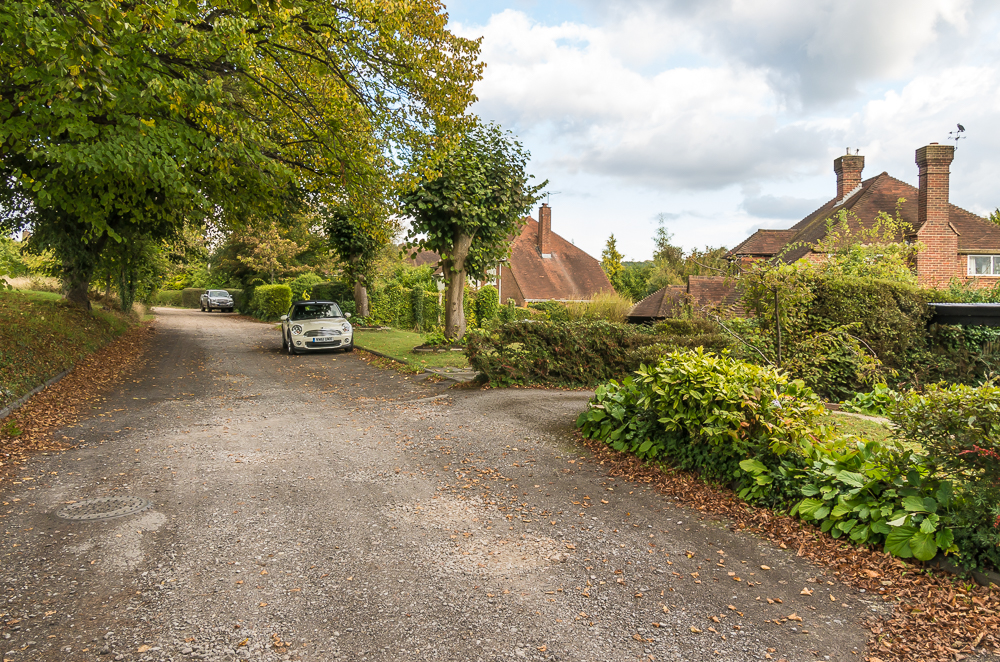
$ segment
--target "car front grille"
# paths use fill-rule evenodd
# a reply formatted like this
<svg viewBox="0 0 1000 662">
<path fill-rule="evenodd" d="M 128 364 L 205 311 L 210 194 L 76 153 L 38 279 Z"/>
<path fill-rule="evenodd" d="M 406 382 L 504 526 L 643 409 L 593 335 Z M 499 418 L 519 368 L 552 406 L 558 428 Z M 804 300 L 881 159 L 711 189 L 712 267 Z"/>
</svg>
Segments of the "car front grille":
<svg viewBox="0 0 1000 662">
<path fill-rule="evenodd" d="M 305 332 L 304 337 L 317 337 L 340 336 L 341 334 L 340 330 L 330 329 L 322 329 L 320 330 L 313 330 Z"/>
</svg>

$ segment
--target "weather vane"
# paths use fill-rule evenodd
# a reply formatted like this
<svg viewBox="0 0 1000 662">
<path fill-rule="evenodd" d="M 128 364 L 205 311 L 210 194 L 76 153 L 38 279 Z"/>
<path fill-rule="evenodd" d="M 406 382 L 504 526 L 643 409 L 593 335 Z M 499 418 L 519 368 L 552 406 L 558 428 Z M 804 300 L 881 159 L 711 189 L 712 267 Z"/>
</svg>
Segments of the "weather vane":
<svg viewBox="0 0 1000 662">
<path fill-rule="evenodd" d="M 957 152 L 958 141 L 967 138 L 964 134 L 966 130 L 962 124 L 958 123 L 957 125 L 957 129 L 948 133 L 948 140 L 953 140 L 956 144 L 955 149 Z"/>
</svg>

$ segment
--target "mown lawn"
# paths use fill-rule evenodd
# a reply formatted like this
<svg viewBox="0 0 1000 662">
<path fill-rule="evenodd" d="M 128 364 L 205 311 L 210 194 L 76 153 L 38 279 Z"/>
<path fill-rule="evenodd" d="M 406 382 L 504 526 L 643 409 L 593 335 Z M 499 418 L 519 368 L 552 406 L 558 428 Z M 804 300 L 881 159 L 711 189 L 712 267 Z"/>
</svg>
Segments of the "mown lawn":
<svg viewBox="0 0 1000 662">
<path fill-rule="evenodd" d="M 392 329 L 387 331 L 374 331 L 356 330 L 354 338 L 355 345 L 361 349 L 369 349 L 416 367 L 424 368 L 445 367 L 454 367 L 459 368 L 469 366 L 464 353 L 458 352 L 426 353 L 412 353 L 413 348 L 424 343 L 420 333 Z"/>
<path fill-rule="evenodd" d="M 872 441 L 880 441 L 889 436 L 890 432 L 885 424 L 877 421 L 870 420 L 848 415 L 841 413 L 832 412 L 829 414 L 830 422 L 836 423 L 842 432 L 846 434 L 853 434 Z"/>
<path fill-rule="evenodd" d="M 0 291 L 0 409 L 52 377 L 71 367 L 81 359 L 103 346 L 130 328 L 134 324 L 122 316 L 98 310 L 89 313 L 69 306 L 57 293 L 20 291 Z"/>
</svg>

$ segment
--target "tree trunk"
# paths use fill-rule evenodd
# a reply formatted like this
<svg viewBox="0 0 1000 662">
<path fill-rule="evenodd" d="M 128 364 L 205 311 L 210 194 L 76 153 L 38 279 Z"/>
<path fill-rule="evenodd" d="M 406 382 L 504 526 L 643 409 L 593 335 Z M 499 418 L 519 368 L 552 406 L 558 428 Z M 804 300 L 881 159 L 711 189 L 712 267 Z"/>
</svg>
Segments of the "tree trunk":
<svg viewBox="0 0 1000 662">
<path fill-rule="evenodd" d="M 467 278 L 466 261 L 473 237 L 460 231 L 456 231 L 451 254 L 447 259 L 442 259 L 442 263 L 444 274 L 447 280 L 445 311 L 445 335 L 449 340 L 456 341 L 462 338 L 466 331 L 466 323 L 464 309 L 464 288 Z"/>
<path fill-rule="evenodd" d="M 93 242 L 77 246 L 74 250 L 63 252 L 62 259 L 62 276 L 65 298 L 72 304 L 85 310 L 92 310 L 88 295 L 90 283 L 99 257 L 109 237 L 105 234 Z M 56 250 L 58 257 L 60 251 Z"/>
<path fill-rule="evenodd" d="M 354 298 L 356 309 L 356 315 L 359 317 L 368 317 L 369 313 L 369 303 L 367 290 L 364 279 L 359 278 L 354 284 Z"/>
</svg>

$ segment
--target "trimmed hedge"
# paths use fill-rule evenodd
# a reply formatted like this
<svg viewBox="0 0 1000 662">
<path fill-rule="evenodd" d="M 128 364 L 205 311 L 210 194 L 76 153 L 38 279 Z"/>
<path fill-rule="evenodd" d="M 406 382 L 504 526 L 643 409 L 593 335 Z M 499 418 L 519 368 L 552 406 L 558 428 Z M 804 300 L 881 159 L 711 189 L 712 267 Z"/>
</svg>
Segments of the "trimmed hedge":
<svg viewBox="0 0 1000 662">
<path fill-rule="evenodd" d="M 285 284 L 289 286 L 292 292 L 292 296 L 294 301 L 310 300 L 315 298 L 313 290 L 315 286 L 324 282 L 322 278 L 314 273 L 306 273 L 300 275 L 293 279 L 285 281 Z"/>
<path fill-rule="evenodd" d="M 350 285 L 341 281 L 328 281 L 319 283 L 313 285 L 311 293 L 314 300 L 331 301 L 337 302 L 343 309 L 348 302 L 354 303 L 353 287 Z"/>
<path fill-rule="evenodd" d="M 254 290 L 253 299 L 251 306 L 255 314 L 262 319 L 273 319 L 287 313 L 292 303 L 292 292 L 289 285 L 277 284 L 275 285 L 265 285 L 257 286 Z"/>
<path fill-rule="evenodd" d="M 505 322 L 470 333 L 466 353 L 473 368 L 487 376 L 493 385 L 528 384 L 550 384 L 588 386 L 610 379 L 621 379 L 638 369 L 643 364 L 655 363 L 665 354 L 678 349 L 701 347 L 717 351 L 727 348 L 732 342 L 728 336 L 719 333 L 711 322 L 700 323 L 684 328 L 675 325 L 667 335 L 647 326 L 614 323 L 601 320 L 591 321 L 563 322 L 525 320 Z M 512 314 L 508 305 L 500 312 L 504 317 Z M 691 331 L 691 335 L 681 335 L 682 330 Z"/>
<path fill-rule="evenodd" d="M 187 308 L 201 308 L 200 297 L 208 290 L 200 288 L 186 288 L 181 291 L 181 306 Z"/>
<path fill-rule="evenodd" d="M 162 290 L 157 292 L 154 298 L 154 305 L 159 306 L 182 307 L 182 290 Z"/>
<path fill-rule="evenodd" d="M 487 284 L 480 288 L 475 297 L 475 310 L 477 322 L 477 326 L 481 327 L 496 319 L 499 313 L 499 297 L 497 289 L 493 285 Z"/>
</svg>

